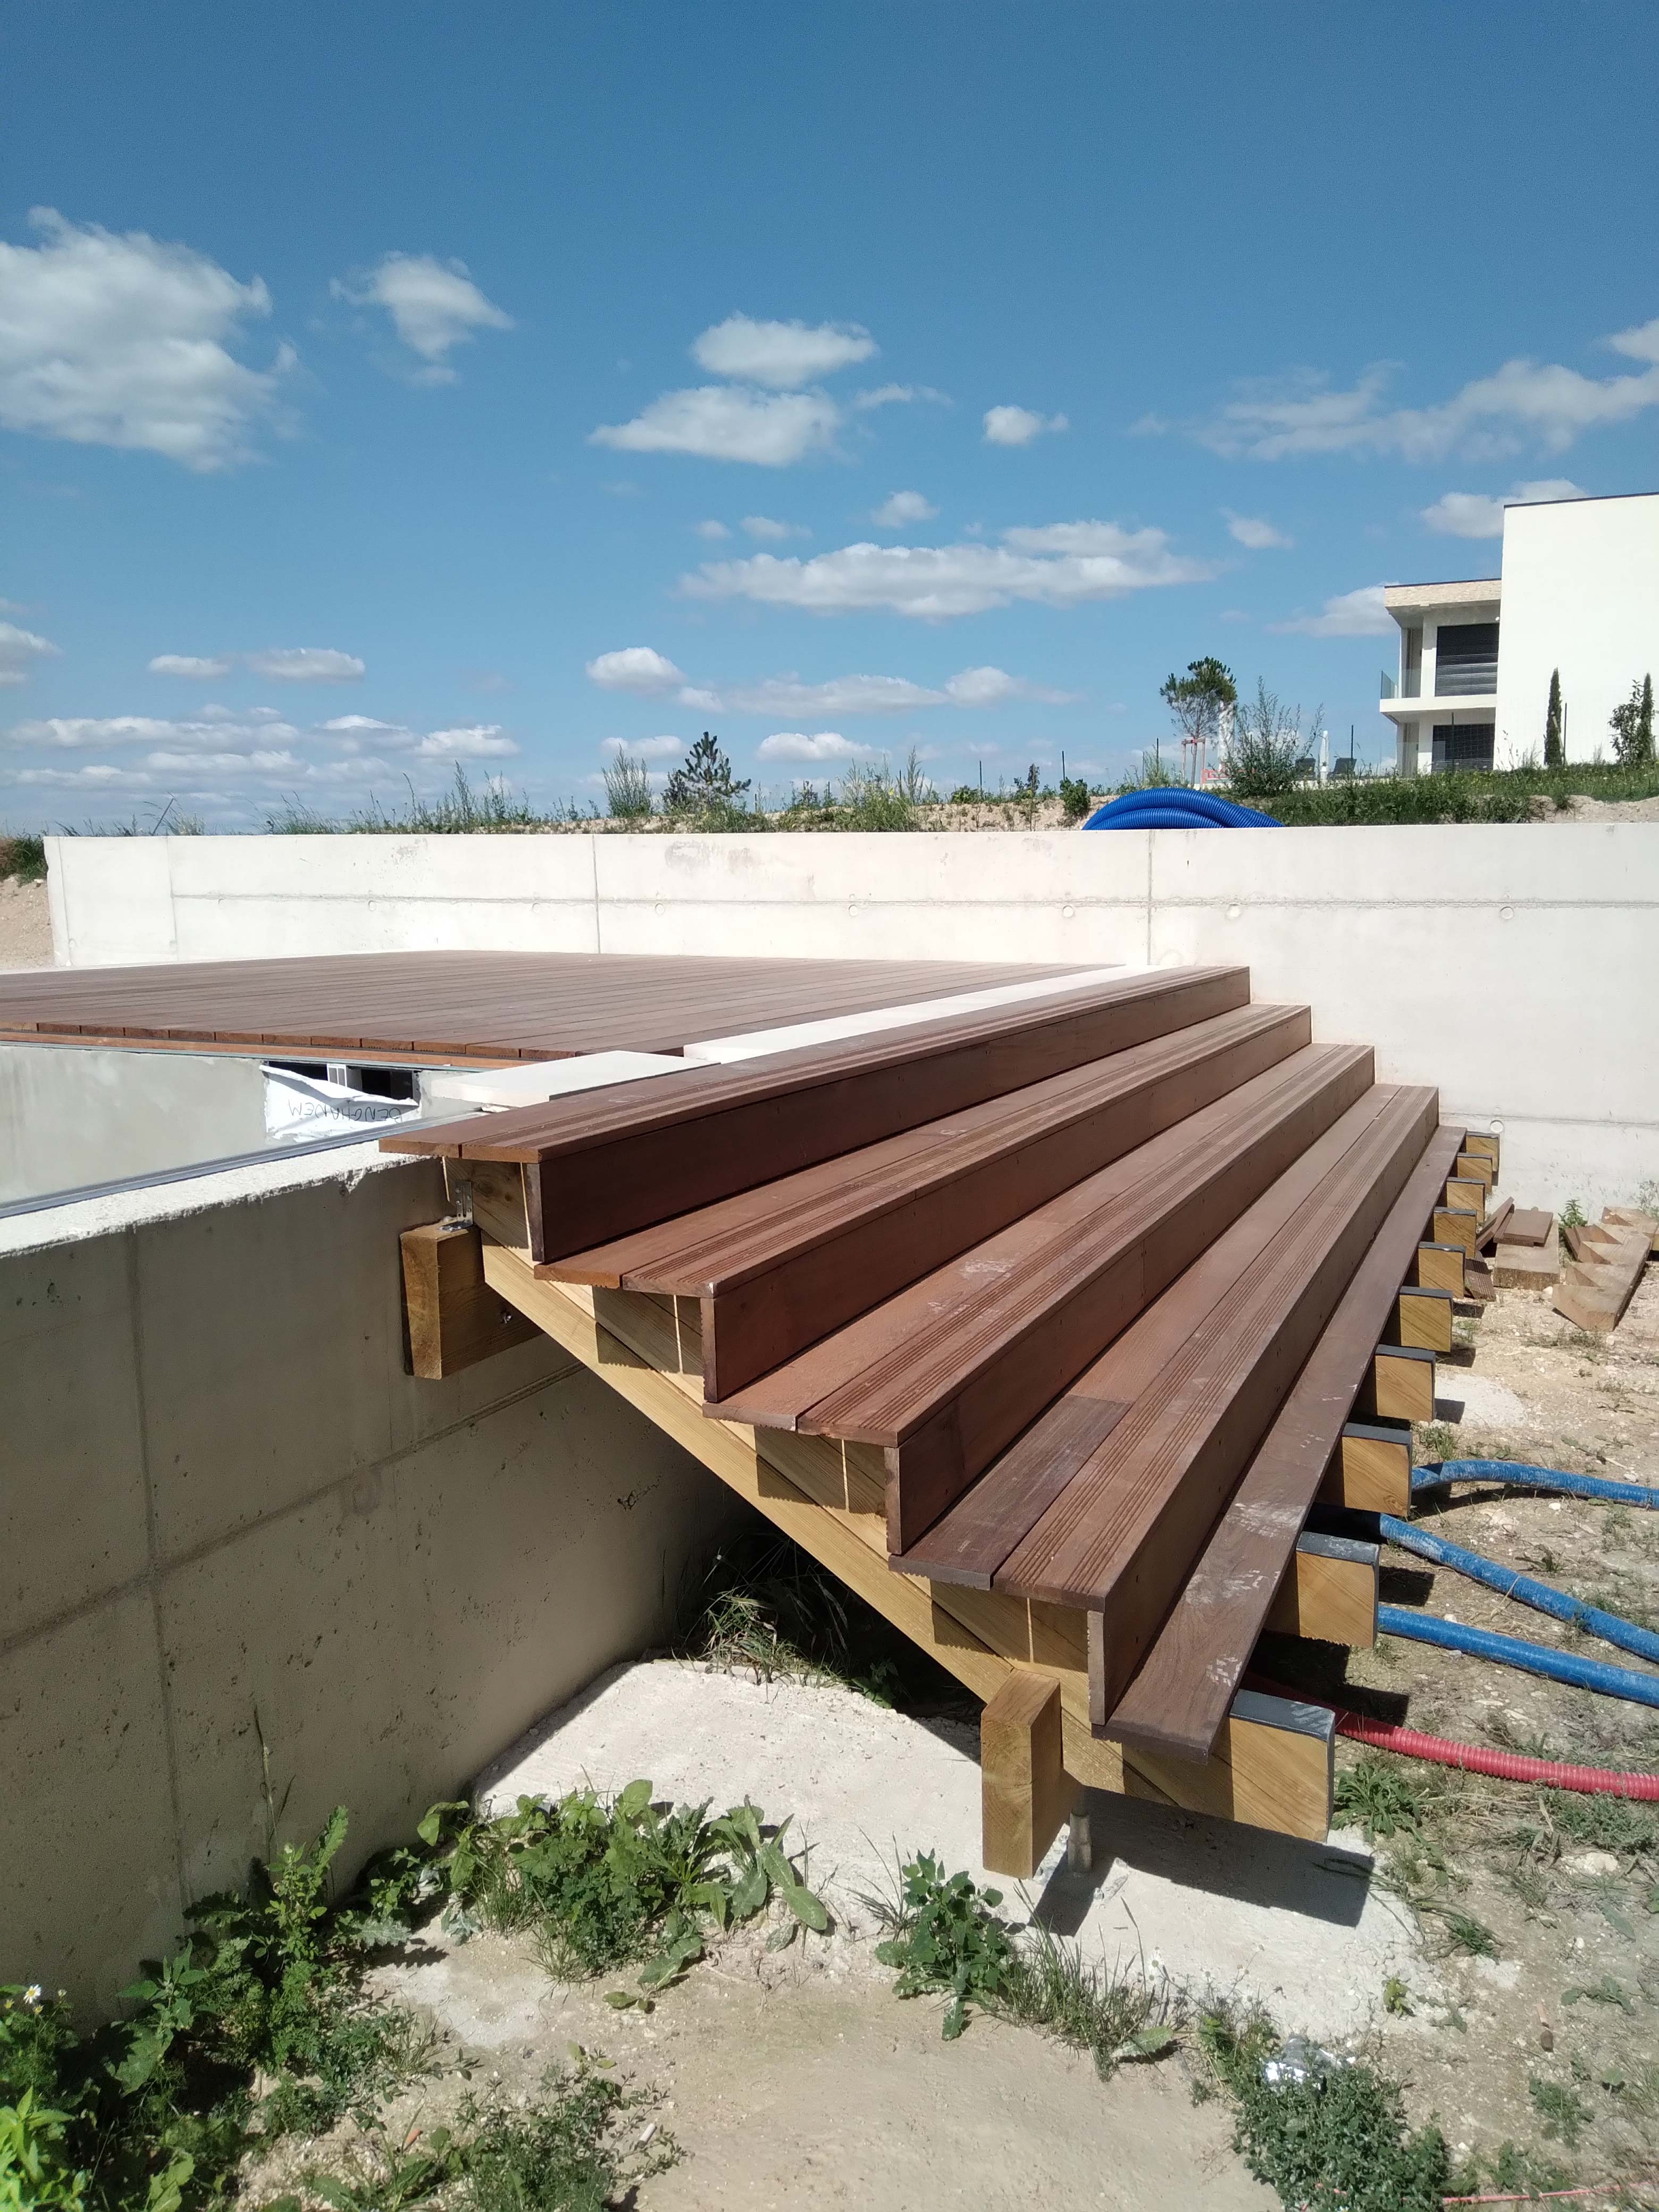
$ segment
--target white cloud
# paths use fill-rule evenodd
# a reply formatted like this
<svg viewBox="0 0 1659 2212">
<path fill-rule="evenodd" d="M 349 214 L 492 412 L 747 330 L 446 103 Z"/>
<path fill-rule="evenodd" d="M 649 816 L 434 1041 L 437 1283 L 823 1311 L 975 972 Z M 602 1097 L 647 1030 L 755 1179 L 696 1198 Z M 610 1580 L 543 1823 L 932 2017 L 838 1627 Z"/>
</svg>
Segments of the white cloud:
<svg viewBox="0 0 1659 2212">
<path fill-rule="evenodd" d="M 365 674 L 365 663 L 360 658 L 336 649 L 306 647 L 270 647 L 241 656 L 252 672 L 270 679 L 296 682 L 356 682 Z"/>
<path fill-rule="evenodd" d="M 1384 586 L 1378 584 L 1328 599 L 1318 615 L 1302 615 L 1267 626 L 1275 634 L 1293 634 L 1320 637 L 1349 637 L 1389 634 L 1395 627 L 1383 602 Z"/>
<path fill-rule="evenodd" d="M 854 395 L 852 405 L 860 411 L 869 411 L 890 404 L 903 404 L 920 401 L 948 406 L 952 404 L 947 392 L 928 386 L 890 383 L 878 387 L 861 391 Z"/>
<path fill-rule="evenodd" d="M 680 586 L 688 595 L 708 599 L 737 598 L 825 614 L 884 609 L 920 618 L 949 618 L 1024 601 L 1063 608 L 1116 597 L 1133 589 L 1209 580 L 1212 567 L 1170 552 L 1166 534 L 1154 528 L 1127 532 L 1115 525 L 1086 522 L 1006 532 L 1002 546 L 963 544 L 933 548 L 856 544 L 805 560 L 762 554 L 745 560 L 708 563 Z"/>
<path fill-rule="evenodd" d="M 788 465 L 830 446 L 842 419 L 839 409 L 825 394 L 811 392 L 758 392 L 740 387 L 708 386 L 664 393 L 629 423 L 600 426 L 591 434 L 589 442 L 633 452 L 678 453 L 774 467 Z"/>
<path fill-rule="evenodd" d="M 669 692 L 686 682 L 683 673 L 669 659 L 648 647 L 641 646 L 610 651 L 586 663 L 586 672 L 590 680 L 603 689 L 628 691 L 647 696 Z"/>
<path fill-rule="evenodd" d="M 35 663 L 43 659 L 61 657 L 61 649 L 43 636 L 0 619 L 0 688 L 22 684 Z"/>
<path fill-rule="evenodd" d="M 1296 541 L 1264 519 L 1237 514 L 1231 510 L 1224 509 L 1228 523 L 1229 533 L 1235 541 L 1250 550 L 1290 549 Z"/>
<path fill-rule="evenodd" d="M 939 688 L 930 688 L 905 678 L 883 675 L 853 674 L 809 684 L 793 675 L 720 689 L 687 686 L 678 695 L 680 704 L 710 713 L 839 716 L 906 712 L 945 706 L 985 707 L 1015 700 L 1067 704 L 1077 696 L 1035 684 L 993 666 L 981 666 L 961 671 Z"/>
<path fill-rule="evenodd" d="M 1062 414 L 1048 416 L 1018 405 L 998 405 L 988 410 L 983 416 L 983 434 L 985 442 L 1006 447 L 1024 447 L 1046 432 L 1062 432 L 1070 428 L 1067 417 Z"/>
<path fill-rule="evenodd" d="M 641 739 L 606 738 L 601 741 L 600 750 L 618 757 L 624 756 L 647 761 L 678 757 L 684 749 L 684 740 L 673 736 L 665 735 Z"/>
<path fill-rule="evenodd" d="M 761 515 L 750 515 L 743 518 L 742 527 L 749 536 L 759 541 L 778 542 L 794 538 L 804 538 L 811 536 L 811 530 L 804 526 L 793 524 Z"/>
<path fill-rule="evenodd" d="M 875 748 L 854 742 L 836 732 L 821 732 L 811 734 L 801 732 L 776 732 L 762 740 L 757 756 L 763 760 L 814 763 L 872 758 Z"/>
<path fill-rule="evenodd" d="M 514 740 L 503 734 L 500 725 L 459 726 L 435 731 L 421 738 L 413 748 L 416 757 L 454 760 L 511 757 L 520 750 Z"/>
<path fill-rule="evenodd" d="M 878 349 L 866 331 L 856 325 L 827 324 L 811 326 L 799 321 L 762 321 L 737 313 L 700 334 L 690 349 L 699 365 L 714 374 L 781 390 L 793 389 L 872 356 Z"/>
<path fill-rule="evenodd" d="M 1586 431 L 1622 423 L 1659 404 L 1659 319 L 1604 341 L 1615 350 L 1647 365 L 1641 372 L 1595 379 L 1561 364 L 1514 358 L 1489 375 L 1471 380 L 1447 400 L 1423 408 L 1389 408 L 1383 404 L 1393 371 L 1384 363 L 1369 368 L 1347 390 L 1331 390 L 1322 377 L 1307 371 L 1284 380 L 1247 382 L 1236 398 L 1195 430 L 1200 441 L 1223 455 L 1270 460 L 1311 453 L 1389 452 L 1418 462 L 1440 461 L 1455 450 L 1474 458 L 1501 456 L 1534 444 L 1548 452 L 1564 451 Z"/>
<path fill-rule="evenodd" d="M 1054 704 L 1071 703 L 1078 695 L 1040 686 L 1014 677 L 993 665 L 966 669 L 948 680 L 945 690 L 951 703 L 964 707 L 982 707 L 997 705 L 1015 700 Z"/>
<path fill-rule="evenodd" d="M 270 297 L 261 279 L 241 284 L 208 257 L 182 245 L 166 245 L 139 231 L 119 236 L 95 226 L 76 226 L 51 209 L 36 209 L 29 219 L 43 242 L 33 248 L 0 242 L 0 424 L 13 430 L 74 442 L 154 452 L 199 472 L 223 469 L 252 458 L 255 429 L 277 418 L 280 386 L 298 356 L 282 345 L 270 370 L 251 369 L 228 350 L 246 319 L 270 313 Z"/>
<path fill-rule="evenodd" d="M 148 673 L 201 680 L 210 680 L 228 674 L 232 665 L 230 659 L 222 657 L 202 657 L 166 653 L 154 656 L 147 665 Z"/>
<path fill-rule="evenodd" d="M 458 260 L 441 261 L 434 256 L 391 252 L 373 270 L 350 278 L 332 280 L 332 295 L 357 306 L 378 306 L 390 313 L 399 339 L 428 365 L 417 374 L 417 380 L 428 383 L 453 382 L 457 374 L 444 358 L 455 345 L 471 342 L 478 329 L 509 330 L 514 327 L 513 318 L 489 301 L 471 279 L 465 264 Z"/>
<path fill-rule="evenodd" d="M 701 521 L 694 526 L 696 534 L 707 540 L 721 541 L 729 538 L 731 532 L 726 525 L 717 520 L 711 519 Z"/>
<path fill-rule="evenodd" d="M 918 491 L 899 490 L 893 493 L 872 512 L 872 519 L 879 527 L 901 528 L 915 523 L 930 520 L 936 517 L 938 509 Z"/>
<path fill-rule="evenodd" d="M 1502 537 L 1504 511 L 1505 507 L 1583 496 L 1578 485 L 1563 477 L 1516 483 L 1507 495 L 1498 498 L 1474 493 L 1449 492 L 1421 511 L 1421 520 L 1432 532 L 1464 538 L 1479 539 Z"/>
<path fill-rule="evenodd" d="M 239 744 L 262 749 L 300 739 L 300 731 L 272 714 L 255 714 L 239 720 L 222 708 L 190 721 L 136 715 L 99 718 L 52 718 L 16 723 L 8 733 L 9 741 L 17 746 L 35 745 L 55 750 L 77 750 L 105 746 L 152 745 L 176 753 L 212 753 Z"/>
</svg>

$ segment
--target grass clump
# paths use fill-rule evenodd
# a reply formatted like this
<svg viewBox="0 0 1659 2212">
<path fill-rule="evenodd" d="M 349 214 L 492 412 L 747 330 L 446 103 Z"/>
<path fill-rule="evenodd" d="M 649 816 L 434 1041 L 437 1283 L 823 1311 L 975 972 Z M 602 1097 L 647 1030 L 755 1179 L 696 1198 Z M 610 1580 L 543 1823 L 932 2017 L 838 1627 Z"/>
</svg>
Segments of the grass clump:
<svg viewBox="0 0 1659 2212">
<path fill-rule="evenodd" d="M 1347 2212 L 1437 2212 L 1451 2182 L 1449 2148 L 1438 2128 L 1408 2129 L 1398 2087 L 1364 2065 L 1328 2061 L 1324 2053 L 1292 2054 L 1263 2020 L 1237 2025 L 1224 2014 L 1216 2012 L 1199 2023 L 1199 2045 L 1217 2080 L 1235 2104 L 1235 2145 L 1255 2177 L 1278 2191 L 1285 2206 L 1331 2205 Z M 1275 2058 L 1280 2060 L 1276 2079 L 1267 2069 Z"/>
<path fill-rule="evenodd" d="M 1528 2096 L 1541 2121 L 1541 2132 L 1547 2139 L 1559 2139 L 1569 2150 L 1576 2147 L 1595 2114 L 1567 2086 L 1532 2075 L 1528 2077 Z"/>
<path fill-rule="evenodd" d="M 972 2005 L 1014 2022 L 1039 2027 L 1072 2047 L 1091 2051 L 1103 2079 L 1120 2063 L 1162 2056 L 1176 2040 L 1160 1996 L 1141 1982 L 1109 1974 L 1085 1962 L 1079 1950 L 1037 1923 L 1018 1933 L 998 1913 L 1003 1893 L 994 1888 L 979 1889 L 964 1872 L 948 1875 L 934 1855 L 923 1854 L 901 1864 L 895 1896 L 866 1899 L 891 1932 L 875 1953 L 880 1961 L 898 1970 L 894 1992 L 902 1998 L 932 1993 L 947 1997 L 941 2033 L 948 2041 L 965 2032 Z"/>
<path fill-rule="evenodd" d="M 14 878 L 22 883 L 31 883 L 43 879 L 47 873 L 43 836 L 36 834 L 0 832 L 0 880 Z"/>
<path fill-rule="evenodd" d="M 1418 1831 L 1421 1825 L 1424 1807 L 1409 1776 L 1398 1761 L 1368 1751 L 1337 1776 L 1334 1800 L 1334 1822 L 1352 1822 L 1361 1826 L 1368 1841 Z"/>
</svg>

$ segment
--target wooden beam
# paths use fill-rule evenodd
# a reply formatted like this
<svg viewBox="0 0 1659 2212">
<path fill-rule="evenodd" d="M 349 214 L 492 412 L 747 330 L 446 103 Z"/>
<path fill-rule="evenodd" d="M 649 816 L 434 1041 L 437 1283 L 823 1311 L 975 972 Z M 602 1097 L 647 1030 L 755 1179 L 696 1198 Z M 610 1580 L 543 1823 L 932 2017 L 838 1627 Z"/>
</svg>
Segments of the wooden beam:
<svg viewBox="0 0 1659 2212">
<path fill-rule="evenodd" d="M 1305 1533 L 1298 1540 L 1291 1572 L 1285 1577 L 1263 1626 L 1270 1632 L 1304 1637 L 1353 1648 L 1368 1648 L 1375 1644 L 1378 1580 L 1378 1547 L 1346 1538 Z"/>
<path fill-rule="evenodd" d="M 1171 1804 L 1322 1842 L 1328 1831 L 1334 1773 L 1334 1716 L 1331 1709 L 1243 1691 L 1234 1697 L 1224 1736 L 1212 1758 L 1203 1764 L 1137 1749 L 1124 1762 L 1124 1794 Z"/>
<path fill-rule="evenodd" d="M 1432 1217 L 1431 1242 L 1436 1246 L 1455 1246 L 1468 1258 L 1474 1257 L 1480 1224 L 1479 1212 L 1466 1206 L 1454 1206 L 1448 1203 L 1436 1208 Z"/>
<path fill-rule="evenodd" d="M 989 1870 L 1024 1881 L 1032 1878 L 1060 1826 L 1071 1813 L 1078 1794 L 1077 1781 L 1065 1771 L 1061 1704 L 1058 1683 L 1027 1671 L 1015 1671 L 984 1706 L 981 1722 L 982 1829 L 981 1861 Z"/>
<path fill-rule="evenodd" d="M 1376 1417 L 1416 1422 L 1433 1420 L 1436 1365 L 1433 1352 L 1419 1347 L 1378 1346 L 1366 1384 L 1355 1409 L 1363 1420 Z"/>
<path fill-rule="evenodd" d="M 1352 1510 L 1387 1512 L 1405 1519 L 1410 1510 L 1411 1433 L 1408 1422 L 1355 1421 L 1346 1424 L 1319 1493 L 1320 1503 Z"/>
<path fill-rule="evenodd" d="M 1391 1328 L 1394 1340 L 1402 1345 L 1418 1346 L 1438 1352 L 1450 1352 L 1453 1343 L 1453 1300 L 1449 1291 L 1411 1285 L 1402 1287 L 1397 1297 Z"/>
<path fill-rule="evenodd" d="M 1454 1176 L 1447 1177 L 1444 1190 L 1444 1203 L 1447 1208 L 1473 1212 L 1479 1224 L 1484 1218 L 1488 1186 L 1479 1181 Z"/>
<path fill-rule="evenodd" d="M 439 1380 L 538 1336 L 539 1330 L 489 1286 L 484 1279 L 479 1231 L 461 1223 L 446 1221 L 417 1226 L 401 1233 L 400 1242 L 406 1334 L 410 1371 L 420 1379 Z"/>
<path fill-rule="evenodd" d="M 1496 1134 L 1466 1132 L 1462 1146 L 1466 1152 L 1481 1156 L 1490 1162 L 1495 1178 L 1500 1158 L 1500 1139 Z"/>
<path fill-rule="evenodd" d="M 1454 1164 L 1454 1173 L 1457 1178 L 1478 1183 L 1489 1193 L 1495 1181 L 1493 1164 L 1489 1159 L 1480 1154 L 1466 1152 L 1459 1154 Z"/>
</svg>

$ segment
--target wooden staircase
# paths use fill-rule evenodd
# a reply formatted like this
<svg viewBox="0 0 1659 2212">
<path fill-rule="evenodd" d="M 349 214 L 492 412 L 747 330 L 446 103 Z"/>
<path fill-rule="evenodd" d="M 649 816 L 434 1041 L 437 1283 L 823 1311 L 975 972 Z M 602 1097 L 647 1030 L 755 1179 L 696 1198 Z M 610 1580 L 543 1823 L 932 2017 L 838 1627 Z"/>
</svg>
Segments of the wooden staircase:
<svg viewBox="0 0 1659 2212">
<path fill-rule="evenodd" d="M 1333 1715 L 1243 1686 L 1264 1629 L 1366 1644 L 1375 1635 L 1376 1547 L 1304 1533 L 1315 1499 L 1407 1510 L 1410 1419 L 1432 1416 L 1434 1351 L 1447 1348 L 1468 1235 L 1456 1170 L 1496 1146 L 1440 1127 L 1433 1091 L 1376 1083 L 1369 1048 L 1313 1042 L 1308 1009 L 1252 1006 L 1245 969 L 1173 970 L 386 1138 L 386 1149 L 440 1153 L 465 1226 L 408 1233 L 404 1273 L 428 1372 L 444 1373 L 490 1344 L 481 1296 L 553 1335 L 985 1699 L 986 1863 L 1029 1875 L 1082 1786 L 1109 1789 L 1321 1838 L 1329 1822 Z"/>
</svg>

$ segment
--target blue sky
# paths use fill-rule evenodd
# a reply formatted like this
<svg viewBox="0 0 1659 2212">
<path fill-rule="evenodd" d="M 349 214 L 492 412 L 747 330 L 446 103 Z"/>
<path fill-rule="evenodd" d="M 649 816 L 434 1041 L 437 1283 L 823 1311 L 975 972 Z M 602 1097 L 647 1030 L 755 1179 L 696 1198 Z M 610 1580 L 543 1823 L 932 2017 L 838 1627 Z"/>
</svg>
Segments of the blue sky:
<svg viewBox="0 0 1659 2212">
<path fill-rule="evenodd" d="M 1659 64 L 1659 10 L 1644 4 L 1088 6 L 848 0 L 822 5 L 196 4 L 39 0 L 0 21 L 0 818 L 19 827 L 149 818 L 168 801 L 219 826 L 253 826 L 290 796 L 333 812 L 445 782 L 455 758 L 544 800 L 592 798 L 606 744 L 646 749 L 658 770 L 706 726 L 769 792 L 917 745 L 942 786 L 1068 763 L 1109 778 L 1166 728 L 1157 687 L 1170 669 L 1212 652 L 1381 755 L 1382 582 L 1494 573 L 1498 501 L 1523 487 L 1607 492 L 1659 489 L 1659 183 L 1645 94 Z"/>
</svg>

